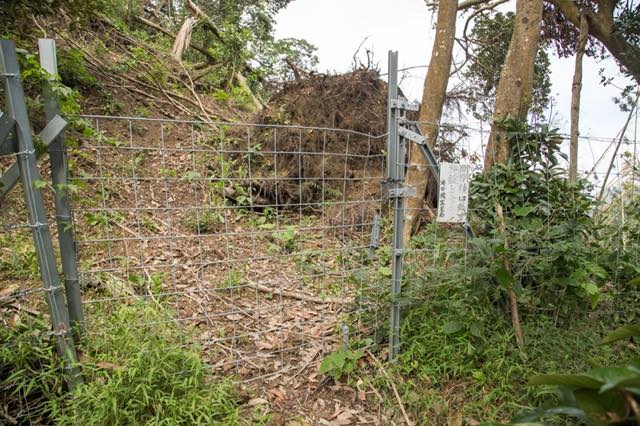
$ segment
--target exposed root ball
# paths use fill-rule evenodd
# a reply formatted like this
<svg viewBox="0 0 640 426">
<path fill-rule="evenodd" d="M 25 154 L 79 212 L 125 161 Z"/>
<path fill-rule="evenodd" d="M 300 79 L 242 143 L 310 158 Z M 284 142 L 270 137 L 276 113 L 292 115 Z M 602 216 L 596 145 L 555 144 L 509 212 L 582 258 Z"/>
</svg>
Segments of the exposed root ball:
<svg viewBox="0 0 640 426">
<path fill-rule="evenodd" d="M 360 70 L 341 75 L 317 75 L 287 84 L 270 102 L 266 110 L 261 113 L 257 121 L 264 124 L 306 126 L 310 128 L 289 128 L 283 127 L 258 129 L 253 137 L 260 143 L 264 154 L 256 165 L 261 177 L 255 189 L 261 197 L 281 206 L 317 203 L 343 197 L 345 192 L 351 192 L 351 185 L 366 177 L 381 177 L 383 173 L 383 151 L 387 139 L 374 136 L 384 134 L 386 127 L 387 92 L 386 83 L 379 79 L 377 72 L 369 70 Z"/>
<path fill-rule="evenodd" d="M 370 70 L 358 70 L 353 72 L 340 75 L 316 75 L 289 83 L 272 98 L 267 108 L 259 118 L 259 122 L 267 124 L 287 124 L 352 130 L 363 133 L 376 135 L 383 134 L 386 130 L 387 100 L 387 84 L 379 79 L 378 72 Z"/>
</svg>

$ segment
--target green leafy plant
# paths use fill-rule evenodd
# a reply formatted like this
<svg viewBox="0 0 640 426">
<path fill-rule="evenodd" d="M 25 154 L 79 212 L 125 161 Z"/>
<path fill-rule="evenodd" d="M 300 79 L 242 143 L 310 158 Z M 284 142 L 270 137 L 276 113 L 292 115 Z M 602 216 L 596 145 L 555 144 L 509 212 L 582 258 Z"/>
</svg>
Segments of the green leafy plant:
<svg viewBox="0 0 640 426">
<path fill-rule="evenodd" d="M 507 164 L 497 164 L 489 171 L 475 178 L 470 186 L 471 218 L 477 237 L 471 240 L 471 262 L 478 279 L 493 283 L 499 292 L 514 291 L 523 303 L 538 305 L 554 304 L 558 300 L 564 300 L 570 307 L 571 296 L 586 298 L 593 307 L 603 298 L 600 287 L 608 276 L 606 269 L 598 263 L 599 248 L 592 237 L 595 226 L 592 215 L 595 204 L 587 182 L 580 180 L 573 185 L 566 178 L 566 172 L 559 162 L 565 156 L 560 150 L 561 139 L 556 136 L 555 130 L 546 127 L 534 128 L 515 120 L 508 119 L 504 122 L 508 131 L 505 136 L 513 150 Z"/>
<path fill-rule="evenodd" d="M 89 89 L 98 87 L 98 82 L 96 78 L 90 74 L 85 65 L 85 60 L 84 55 L 80 50 L 74 49 L 62 49 L 57 52 L 58 60 L 58 70 L 61 83 L 71 88 L 77 88 Z"/>
<path fill-rule="evenodd" d="M 55 354 L 55 346 L 51 339 L 48 323 L 41 318 L 35 318 L 28 316 L 22 316 L 10 327 L 0 327 L 0 339 L 3 343 L 0 347 L 0 403 L 5 414 L 4 418 L 27 424 L 38 423 L 38 419 L 46 424 L 51 417 L 51 401 L 61 398 L 64 392 L 63 369 Z"/>
<path fill-rule="evenodd" d="M 270 245 L 269 250 L 273 252 L 291 253 L 295 251 L 297 247 L 297 234 L 295 226 L 288 226 L 283 229 L 275 230 L 271 233 L 271 237 L 274 242 L 275 243 Z M 266 223 L 258 227 L 261 229 L 272 229 L 276 227 L 276 225 L 272 223 Z"/>
<path fill-rule="evenodd" d="M 85 212 L 84 216 L 87 223 L 89 225 L 103 229 L 107 229 L 111 226 L 123 222 L 124 218 L 122 214 L 118 212 L 114 211 L 106 211 L 104 212 Z"/>
<path fill-rule="evenodd" d="M 30 235 L 23 233 L 15 233 L 7 235 L 0 235 L 0 271 L 6 272 L 9 278 L 25 280 L 39 276 L 39 267 L 34 245 Z M 5 274 L 0 273 L 0 277 Z"/>
<path fill-rule="evenodd" d="M 552 374 L 533 376 L 528 383 L 533 386 L 556 386 L 556 400 L 548 402 L 539 408 L 522 414 L 513 419 L 512 424 L 544 424 L 538 422 L 557 417 L 568 417 L 576 419 L 588 425 L 599 426 L 614 424 L 637 424 L 640 420 L 640 358 L 637 358 L 625 366 L 621 367 L 603 367 L 593 369 L 586 373 L 578 374 Z M 621 327 L 610 333 L 603 339 L 602 344 L 612 343 L 619 340 L 628 339 L 640 336 L 640 325 L 635 324 Z"/>
<path fill-rule="evenodd" d="M 92 322 L 86 339 L 80 346 L 83 381 L 70 395 L 65 392 L 62 367 L 57 359 L 48 324 L 42 319 L 26 318 L 0 330 L 0 338 L 7 344 L 0 345 L 0 402 L 6 415 L 23 424 L 59 424 L 82 425 L 125 424 L 201 424 L 234 425 L 239 423 L 239 398 L 233 386 L 227 380 L 214 380 L 208 367 L 200 357 L 201 350 L 194 342 L 188 329 L 177 325 L 171 312 L 159 305 L 138 302 L 131 305 L 122 305 L 112 310 L 101 310 L 91 313 Z M 163 277 L 153 275 L 150 286 L 157 288 Z"/>
<path fill-rule="evenodd" d="M 191 213 L 186 220 L 186 225 L 198 234 L 206 234 L 218 232 L 224 227 L 225 219 L 220 209 L 210 208 Z"/>
<path fill-rule="evenodd" d="M 320 365 L 319 372 L 322 374 L 329 374 L 336 382 L 345 375 L 348 375 L 354 371 L 357 365 L 357 361 L 364 356 L 364 352 L 359 350 L 343 349 L 339 349 L 325 356 Z"/>
</svg>

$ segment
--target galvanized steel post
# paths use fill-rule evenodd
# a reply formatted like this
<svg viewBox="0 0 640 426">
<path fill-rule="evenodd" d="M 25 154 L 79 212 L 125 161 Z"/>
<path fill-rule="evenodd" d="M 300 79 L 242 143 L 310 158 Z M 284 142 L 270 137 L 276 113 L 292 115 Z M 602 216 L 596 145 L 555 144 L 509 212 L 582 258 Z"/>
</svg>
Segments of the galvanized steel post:
<svg viewBox="0 0 640 426">
<path fill-rule="evenodd" d="M 58 352 L 64 361 L 69 387 L 73 388 L 80 380 L 77 364 L 77 356 L 70 326 L 60 279 L 56 266 L 55 256 L 42 193 L 37 184 L 41 179 L 37 167 L 35 150 L 31 133 L 31 126 L 28 117 L 14 41 L 0 40 L 0 76 L 4 78 L 7 113 L 16 121 L 15 132 L 17 140 L 17 158 L 29 220 L 40 270 L 43 281 L 43 289 L 53 327 L 53 333 L 56 338 Z"/>
<path fill-rule="evenodd" d="M 403 266 L 403 230 L 405 218 L 404 203 L 404 195 L 401 189 L 404 182 L 404 155 L 399 134 L 399 125 L 400 111 L 397 106 L 398 92 L 398 52 L 389 51 L 388 85 L 388 139 L 387 182 L 390 196 L 394 205 L 392 267 L 390 328 L 390 347 L 389 358 L 392 362 L 398 355 L 400 347 L 400 304 L 398 298 L 401 293 Z"/>
<path fill-rule="evenodd" d="M 67 176 L 66 149 L 64 141 L 64 133 L 60 133 L 49 146 L 52 182 L 54 188 L 56 219 L 62 267 L 70 322 L 77 338 L 84 333 L 84 319 L 81 302 L 81 295 L 78 276 L 77 256 L 73 233 L 68 181 Z M 58 73 L 55 41 L 51 39 L 39 39 L 40 65 L 49 75 L 44 84 L 44 110 L 47 123 L 60 113 L 58 99 L 53 90 L 52 83 Z"/>
</svg>

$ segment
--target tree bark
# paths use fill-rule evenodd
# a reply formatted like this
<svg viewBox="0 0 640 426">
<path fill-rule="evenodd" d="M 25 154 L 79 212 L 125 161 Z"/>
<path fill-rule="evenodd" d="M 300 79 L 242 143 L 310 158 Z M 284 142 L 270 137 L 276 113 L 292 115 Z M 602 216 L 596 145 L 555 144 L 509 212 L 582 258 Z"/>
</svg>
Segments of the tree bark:
<svg viewBox="0 0 640 426">
<path fill-rule="evenodd" d="M 544 0 L 517 0 L 516 7 L 516 13 L 513 33 L 508 52 L 501 73 L 496 95 L 494 114 L 494 121 L 485 154 L 485 171 L 490 169 L 494 163 L 506 163 L 509 157 L 511 148 L 507 139 L 501 135 L 505 128 L 499 122 L 505 118 L 510 117 L 525 120 L 528 112 L 534 79 L 534 64 L 539 45 Z"/>
<path fill-rule="evenodd" d="M 421 108 L 419 114 L 420 127 L 429 145 L 434 147 L 438 134 L 438 126 L 442 113 L 449 78 L 452 59 L 452 53 L 455 37 L 458 0 L 440 0 L 439 5 L 435 38 L 430 62 L 424 86 Z M 417 144 L 412 144 L 406 182 L 408 186 L 416 187 L 416 197 L 407 198 L 406 211 L 406 219 L 403 231 L 405 242 L 409 240 L 411 233 L 415 230 L 422 207 L 429 179 L 431 175 L 428 169 L 428 164 Z"/>
<path fill-rule="evenodd" d="M 579 126 L 580 105 L 582 85 L 582 80 L 583 58 L 585 53 L 589 32 L 589 25 L 586 15 L 583 13 L 581 17 L 580 28 L 580 35 L 578 48 L 576 54 L 575 67 L 572 88 L 571 113 L 570 149 L 569 168 L 569 181 L 574 184 L 577 180 L 578 166 L 577 168 L 578 160 Z"/>
<path fill-rule="evenodd" d="M 172 54 L 174 58 L 177 62 L 182 62 L 182 56 L 185 49 L 190 46 L 191 34 L 192 31 L 198 23 L 198 18 L 188 16 L 184 21 L 174 41 L 172 49 Z"/>
</svg>

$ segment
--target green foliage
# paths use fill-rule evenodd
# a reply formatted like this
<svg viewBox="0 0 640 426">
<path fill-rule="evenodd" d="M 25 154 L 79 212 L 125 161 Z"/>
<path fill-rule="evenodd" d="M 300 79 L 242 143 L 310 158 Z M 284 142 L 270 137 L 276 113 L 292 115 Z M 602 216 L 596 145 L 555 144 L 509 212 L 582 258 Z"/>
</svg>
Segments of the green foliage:
<svg viewBox="0 0 640 426">
<path fill-rule="evenodd" d="M 113 225 L 123 222 L 124 218 L 120 212 L 114 211 L 108 211 L 104 212 L 85 212 L 84 216 L 85 220 L 88 225 L 102 229 L 109 229 Z"/>
<path fill-rule="evenodd" d="M 559 369 L 572 372 L 583 370 L 593 364 L 617 362 L 625 356 L 626 348 L 604 348 L 598 345 L 602 331 L 610 324 L 607 317 L 576 316 L 570 321 L 556 322 L 553 313 L 540 312 L 530 321 L 523 322 L 523 330 L 527 338 L 526 354 L 520 351 L 513 337 L 513 329 L 509 319 L 496 309 L 480 282 L 464 274 L 463 251 L 443 250 L 437 254 L 437 265 L 431 264 L 418 272 L 422 278 L 407 288 L 409 302 L 405 302 L 401 332 L 402 351 L 393 371 L 398 375 L 399 391 L 403 400 L 414 414 L 430 419 L 423 424 L 446 424 L 446 420 L 459 415 L 465 420 L 486 418 L 507 419 L 520 410 L 522 405 L 544 400 L 544 391 L 527 386 L 527 378 L 539 374 L 551 373 Z"/>
<path fill-rule="evenodd" d="M 590 236 L 596 226 L 591 216 L 594 205 L 587 183 L 582 180 L 573 185 L 565 178 L 566 172 L 560 165 L 559 139 L 553 130 L 543 127 L 535 129 L 513 120 L 506 120 L 506 137 L 512 148 L 508 164 L 496 164 L 490 171 L 475 178 L 470 186 L 471 220 L 479 237 L 471 240 L 471 262 L 477 279 L 495 284 L 497 289 L 514 289 L 522 301 L 528 304 L 561 308 L 555 303 L 563 295 L 576 295 L 588 300 L 594 306 L 601 298 L 600 287 L 609 274 L 594 255 L 600 250 Z M 496 213 L 498 204 L 504 210 L 505 234 L 500 231 L 501 221 Z M 511 271 L 504 270 L 504 256 L 510 260 Z"/>
<path fill-rule="evenodd" d="M 189 215 L 186 220 L 186 225 L 198 234 L 209 234 L 221 231 L 224 227 L 225 220 L 221 210 L 214 208 L 210 208 L 208 209 L 200 210 Z"/>
<path fill-rule="evenodd" d="M 85 66 L 85 60 L 84 55 L 81 51 L 74 49 L 61 49 L 57 52 L 58 60 L 58 70 L 60 83 L 71 88 L 80 89 L 87 89 L 97 87 L 97 79 L 89 73 Z"/>
<path fill-rule="evenodd" d="M 536 129 L 508 120 L 506 137 L 512 149 L 509 161 L 473 179 L 471 186 L 471 217 L 475 238 L 466 241 L 459 230 L 433 224 L 411 240 L 406 256 L 403 296 L 398 300 L 404 308 L 401 332 L 402 351 L 394 371 L 402 377 L 401 393 L 403 401 L 416 413 L 430 413 L 430 424 L 443 422 L 455 415 L 465 418 L 510 418 L 524 404 L 542 400 L 546 391 L 526 386 L 526 378 L 559 370 L 571 372 L 583 371 L 593 365 L 615 363 L 626 357 L 627 347 L 604 348 L 599 345 L 601 333 L 614 322 L 623 324 L 636 317 L 637 296 L 620 290 L 615 300 L 611 289 L 621 290 L 621 283 L 616 280 L 616 263 L 602 243 L 596 232 L 601 227 L 594 218 L 595 203 L 585 182 L 571 184 L 565 179 L 566 171 L 561 167 L 559 147 L 554 132 L 544 128 Z M 526 347 L 522 352 L 514 342 L 512 322 L 505 314 L 505 292 L 513 288 L 518 295 Z M 500 230 L 502 222 L 495 210 L 498 203 L 504 212 L 505 233 Z M 590 307 L 597 302 L 603 310 L 590 313 Z M 504 264 L 505 255 L 511 266 L 508 271 Z"/>
<path fill-rule="evenodd" d="M 331 376 L 336 383 L 341 377 L 348 375 L 354 371 L 357 365 L 357 361 L 364 356 L 364 352 L 359 350 L 355 351 L 350 349 L 339 349 L 325 356 L 320 365 L 319 372 L 322 374 L 327 374 Z"/>
<path fill-rule="evenodd" d="M 297 247 L 296 237 L 297 235 L 296 230 L 294 226 L 288 226 L 283 229 L 273 231 L 271 235 L 272 239 L 275 244 L 272 244 L 270 248 L 271 251 L 280 252 L 288 254 L 294 252 Z M 276 224 L 265 224 L 260 226 L 261 229 L 272 229 Z"/>
<path fill-rule="evenodd" d="M 69 26 L 74 27 L 86 23 L 91 16 L 95 12 L 96 0 L 4 0 L 0 9 L 0 22 L 4 23 L 0 31 L 0 36 L 8 38 L 22 38 L 27 36 L 38 30 L 31 19 L 32 16 L 43 17 L 55 16 L 63 8 L 71 21 Z"/>
<path fill-rule="evenodd" d="M 613 367 L 595 368 L 586 373 L 578 374 L 550 374 L 534 376 L 529 381 L 529 385 L 538 386 L 555 386 L 557 399 L 546 403 L 539 408 L 519 415 L 514 418 L 511 424 L 531 424 L 560 416 L 574 418 L 587 425 L 600 426 L 612 424 L 637 424 L 640 420 L 637 416 L 637 408 L 640 401 L 640 359 L 636 359 L 623 367 Z M 620 328 L 612 332 L 604 339 L 603 343 L 609 343 L 633 337 L 640 336 L 640 325 L 633 325 Z"/>
<path fill-rule="evenodd" d="M 122 306 L 111 315 L 96 315 L 95 333 L 89 336 L 90 346 L 85 352 L 91 361 L 84 364 L 83 369 L 87 378 L 87 382 L 77 388 L 70 399 L 61 407 L 57 419 L 64 424 L 237 424 L 237 398 L 228 382 L 213 384 L 207 380 L 208 368 L 199 357 L 199 350 L 180 327 L 170 326 L 172 318 L 168 311 L 140 303 L 132 306 Z"/>
<path fill-rule="evenodd" d="M 621 340 L 637 336 L 640 336 L 640 325 L 635 324 L 633 325 L 626 325 L 619 328 L 609 333 L 602 341 L 603 344 L 612 343 Z"/>
<path fill-rule="evenodd" d="M 207 365 L 199 357 L 200 349 L 192 341 L 187 330 L 175 324 L 171 313 L 163 308 L 140 302 L 132 305 L 123 305 L 111 312 L 93 312 L 90 333 L 82 347 L 82 367 L 84 382 L 75 389 L 71 396 L 64 393 L 62 381 L 62 370 L 55 356 L 47 324 L 40 319 L 31 319 L 26 323 L 17 322 L 13 327 L 0 329 L 1 340 L 8 343 L 0 347 L 0 399 L 11 414 L 21 415 L 18 419 L 21 423 L 34 423 L 81 425 L 126 424 L 177 424 L 239 424 L 238 397 L 232 386 L 226 381 L 212 382 Z"/>
<path fill-rule="evenodd" d="M 474 57 L 462 74 L 467 81 L 466 88 L 470 108 L 476 118 L 483 119 L 491 117 L 494 111 L 494 100 L 504 62 L 507 54 L 513 31 L 514 12 L 503 13 L 498 12 L 491 14 L 482 14 L 475 18 L 473 27 L 468 38 L 472 41 L 471 53 Z M 538 50 L 535 62 L 534 81 L 531 105 L 531 112 L 537 116 L 542 116 L 550 100 L 551 85 L 550 76 L 550 61 L 546 49 L 542 48 Z"/>
<path fill-rule="evenodd" d="M 81 97 L 80 93 L 62 81 L 59 75 L 51 75 L 41 67 L 37 56 L 29 51 L 24 49 L 16 49 L 24 88 L 28 94 L 38 94 L 42 92 L 45 81 L 49 81 L 49 86 L 52 92 L 58 99 L 61 113 L 65 115 L 71 115 L 79 113 Z M 84 69 L 84 66 L 76 65 L 79 69 L 71 71 L 73 73 L 83 70 L 85 74 L 79 73 L 77 79 L 88 82 L 89 81 L 96 81 Z M 75 123 L 76 119 L 71 119 L 71 125 Z M 36 108 L 41 108 L 40 102 Z M 62 63 L 66 63 L 64 59 L 61 59 Z M 62 65 L 59 70 L 62 71 Z"/>
<path fill-rule="evenodd" d="M 4 276 L 15 279 L 22 280 L 27 280 L 35 278 L 39 275 L 39 265 L 32 238 L 28 233 L 15 233 L 0 235 L 0 270 L 7 274 L 1 273 L 0 277 Z"/>
<path fill-rule="evenodd" d="M 3 343 L 0 347 L 0 404 L 5 413 L 23 424 L 37 424 L 39 419 L 48 419 L 51 411 L 51 401 L 62 398 L 63 390 L 63 371 L 62 366 L 55 356 L 55 347 L 51 338 L 47 322 L 40 318 L 22 316 L 10 327 L 0 327 L 0 339 Z"/>
<path fill-rule="evenodd" d="M 274 40 L 263 53 L 260 72 L 276 82 L 290 81 L 296 78 L 296 72 L 312 70 L 318 65 L 318 59 L 315 53 L 316 47 L 305 40 L 292 38 L 285 38 L 287 39 Z"/>
<path fill-rule="evenodd" d="M 277 81 L 291 77 L 291 69 L 287 62 L 302 70 L 308 70 L 318 62 L 313 53 L 316 49 L 305 40 L 291 39 L 276 40 L 274 36 L 275 20 L 276 14 L 288 4 L 290 0 L 271 0 L 267 1 L 249 0 L 222 0 L 216 1 L 206 0 L 199 3 L 200 7 L 207 13 L 221 30 L 224 43 L 220 43 L 205 29 L 197 30 L 194 38 L 202 40 L 202 45 L 211 46 L 210 51 L 225 67 L 227 73 L 232 70 L 241 70 L 245 63 L 250 60 L 255 64 L 253 75 L 247 75 L 250 84 L 254 86 L 258 79 L 271 78 Z"/>
<path fill-rule="evenodd" d="M 191 38 L 192 42 L 207 49 L 211 57 L 206 59 L 218 65 L 200 79 L 199 84 L 206 90 L 221 90 L 226 93 L 225 100 L 229 97 L 236 106 L 247 107 L 252 104 L 250 96 L 244 89 L 234 86 L 234 73 L 241 72 L 246 78 L 251 90 L 267 94 L 272 88 L 271 82 L 279 83 L 294 78 L 295 72 L 311 70 L 317 63 L 317 58 L 314 54 L 316 48 L 304 40 L 290 38 L 278 40 L 274 36 L 276 15 L 288 4 L 290 0 L 216 0 L 203 0 L 198 2 L 198 6 L 211 20 L 202 19 L 200 24 L 194 28 Z M 99 0 L 101 10 L 130 29 L 143 33 L 147 28 L 137 26 L 130 17 L 141 13 L 143 4 L 137 0 Z M 186 17 L 193 13 L 179 2 L 178 4 L 166 5 L 159 9 L 156 15 L 162 26 L 177 32 Z M 187 63 L 201 63 L 202 54 L 191 49 L 187 49 L 184 54 Z M 212 25 L 218 29 L 217 33 L 211 30 Z M 245 66 L 250 63 L 251 70 Z"/>
</svg>

